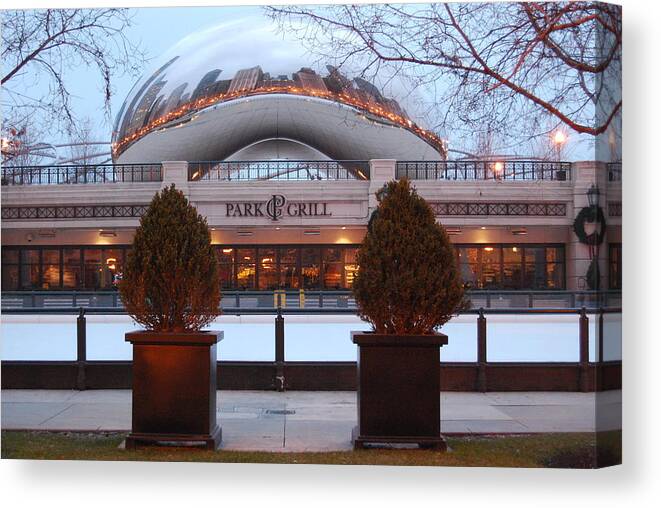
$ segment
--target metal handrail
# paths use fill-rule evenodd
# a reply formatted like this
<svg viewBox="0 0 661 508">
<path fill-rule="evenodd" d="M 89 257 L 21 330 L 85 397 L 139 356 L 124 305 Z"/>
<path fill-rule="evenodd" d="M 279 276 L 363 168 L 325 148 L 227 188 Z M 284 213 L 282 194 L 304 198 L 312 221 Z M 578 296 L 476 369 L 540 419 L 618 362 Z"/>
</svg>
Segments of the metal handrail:
<svg viewBox="0 0 661 508">
<path fill-rule="evenodd" d="M 224 291 L 221 303 L 222 312 L 230 314 L 246 314 L 263 313 L 270 314 L 276 311 L 279 301 L 284 313 L 356 313 L 357 307 L 350 290 L 276 290 L 274 291 Z M 583 307 L 591 309 L 615 307 L 621 306 L 621 292 L 613 290 L 603 291 L 485 291 L 467 291 L 467 296 L 473 301 L 473 308 L 463 313 L 471 314 L 481 307 L 487 312 L 494 313 L 528 310 L 541 313 L 549 311 L 572 312 Z M 55 291 L 2 291 L 2 313 L 64 313 L 76 311 L 82 306 L 93 312 L 125 313 L 118 291 Z"/>
<path fill-rule="evenodd" d="M 188 181 L 206 181 L 210 180 L 227 181 L 268 180 L 292 180 L 296 181 L 317 180 L 369 180 L 369 161 L 351 160 L 296 160 L 272 161 L 249 160 L 245 161 L 193 161 L 188 163 Z"/>
<path fill-rule="evenodd" d="M 144 163 L 140 164 L 114 164 L 31 166 L 2 167 L 1 185 L 52 185 L 75 184 L 108 183 L 124 183 L 157 182 L 162 181 L 162 163 Z"/>
<path fill-rule="evenodd" d="M 396 161 L 396 177 L 417 180 L 450 180 L 471 181 L 475 180 L 518 181 L 543 180 L 558 181 L 571 181 L 571 163 L 556 161 L 515 161 L 479 160 L 465 161 Z"/>
</svg>

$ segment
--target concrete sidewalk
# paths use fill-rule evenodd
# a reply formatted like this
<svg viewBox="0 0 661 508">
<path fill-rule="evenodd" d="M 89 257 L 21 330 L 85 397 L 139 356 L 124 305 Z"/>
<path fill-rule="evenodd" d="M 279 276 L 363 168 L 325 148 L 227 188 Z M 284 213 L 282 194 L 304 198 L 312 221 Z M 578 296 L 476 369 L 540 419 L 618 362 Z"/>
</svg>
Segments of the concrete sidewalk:
<svg viewBox="0 0 661 508">
<path fill-rule="evenodd" d="M 290 451 L 330 451 L 351 449 L 350 437 L 352 428 L 356 423 L 356 392 L 316 392 L 218 391 L 218 414 L 223 433 L 222 449 L 237 450 Z M 486 393 L 446 392 L 441 394 L 441 428 L 443 433 L 488 434 L 557 432 L 584 432 L 621 429 L 621 390 L 598 393 L 530 392 L 494 392 Z M 1 426 L 3 430 L 16 429 L 92 431 L 114 430 L 129 431 L 131 426 L 131 390 L 68 391 L 64 390 L 2 390 Z M 599 422 L 595 422 L 597 400 L 599 405 Z"/>
</svg>

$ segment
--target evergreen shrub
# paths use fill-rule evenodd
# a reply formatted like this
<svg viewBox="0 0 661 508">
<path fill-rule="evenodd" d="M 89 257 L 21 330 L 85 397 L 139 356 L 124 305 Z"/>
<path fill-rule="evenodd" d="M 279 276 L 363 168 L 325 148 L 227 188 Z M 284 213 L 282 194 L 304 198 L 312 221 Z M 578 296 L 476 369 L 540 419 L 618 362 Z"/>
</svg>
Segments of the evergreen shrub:
<svg viewBox="0 0 661 508">
<path fill-rule="evenodd" d="M 220 313 L 220 291 L 217 260 L 206 219 L 199 215 L 183 194 L 173 184 L 155 195 L 147 211 L 140 220 L 119 286 L 122 301 L 128 313 L 136 322 L 153 331 L 172 332 L 197 331 L 214 320 Z"/>
<path fill-rule="evenodd" d="M 367 233 L 357 255 L 358 271 L 353 284 L 353 291 L 359 310 L 359 316 L 372 325 L 374 332 L 382 334 L 431 334 L 458 312 L 470 306 L 464 298 L 463 284 L 456 265 L 454 250 L 445 229 L 436 222 L 433 211 L 429 205 L 411 186 L 407 178 L 387 183 L 377 194 L 378 206 L 370 218 Z"/>
</svg>

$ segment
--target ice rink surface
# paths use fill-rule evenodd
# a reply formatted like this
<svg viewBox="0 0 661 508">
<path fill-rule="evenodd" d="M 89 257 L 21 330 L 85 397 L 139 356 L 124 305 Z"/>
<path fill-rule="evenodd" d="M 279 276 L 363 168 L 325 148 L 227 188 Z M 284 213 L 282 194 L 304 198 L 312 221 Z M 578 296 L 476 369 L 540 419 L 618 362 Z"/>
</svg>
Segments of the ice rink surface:
<svg viewBox="0 0 661 508">
<path fill-rule="evenodd" d="M 487 315 L 487 346 L 488 362 L 577 362 L 579 357 L 578 315 Z M 1 360 L 76 360 L 76 315 L 3 315 L 1 329 L 2 335 Z M 350 339 L 350 332 L 356 330 L 369 330 L 370 326 L 355 316 L 347 315 L 285 315 L 285 359 L 289 361 L 355 361 L 357 349 Z M 218 347 L 218 360 L 235 361 L 274 361 L 274 316 L 245 315 L 241 316 L 222 316 L 209 327 L 224 331 L 224 339 Z M 124 339 L 125 332 L 140 328 L 127 315 L 87 315 L 87 360 L 130 360 L 132 356 L 131 347 Z M 476 362 L 476 315 L 466 315 L 454 318 L 440 330 L 449 336 L 449 344 L 441 349 L 441 360 L 451 362 Z M 621 314 L 605 314 L 604 319 L 604 360 L 621 360 Z M 598 335 L 595 316 L 590 314 L 590 361 L 595 359 L 595 339 Z"/>
</svg>

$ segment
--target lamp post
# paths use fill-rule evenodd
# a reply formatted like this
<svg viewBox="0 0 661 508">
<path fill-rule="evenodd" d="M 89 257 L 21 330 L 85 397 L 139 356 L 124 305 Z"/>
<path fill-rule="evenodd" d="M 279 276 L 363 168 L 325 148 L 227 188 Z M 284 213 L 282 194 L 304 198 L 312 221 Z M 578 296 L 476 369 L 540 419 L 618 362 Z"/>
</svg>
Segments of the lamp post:
<svg viewBox="0 0 661 508">
<path fill-rule="evenodd" d="M 588 204 L 593 214 L 595 223 L 595 227 L 599 228 L 599 203 L 600 191 L 598 187 L 593 183 L 586 192 Z M 594 279 L 594 289 L 598 291 L 600 288 L 600 274 L 598 265 L 599 261 L 599 245 L 596 240 L 592 240 L 589 244 L 589 253 L 591 262 L 591 266 L 594 262 L 594 268 L 595 272 Z M 590 236 L 594 239 L 599 238 L 600 232 L 594 231 Z"/>
<path fill-rule="evenodd" d="M 593 183 L 587 191 L 586 193 L 588 201 L 589 206 L 595 208 L 593 207 L 598 207 L 599 202 L 600 192 L 599 188 Z"/>
<path fill-rule="evenodd" d="M 567 136 L 563 131 L 558 129 L 555 132 L 552 139 L 553 143 L 555 146 L 556 157 L 557 161 L 561 161 L 562 148 L 564 144 L 565 144 L 567 140 Z"/>
</svg>

